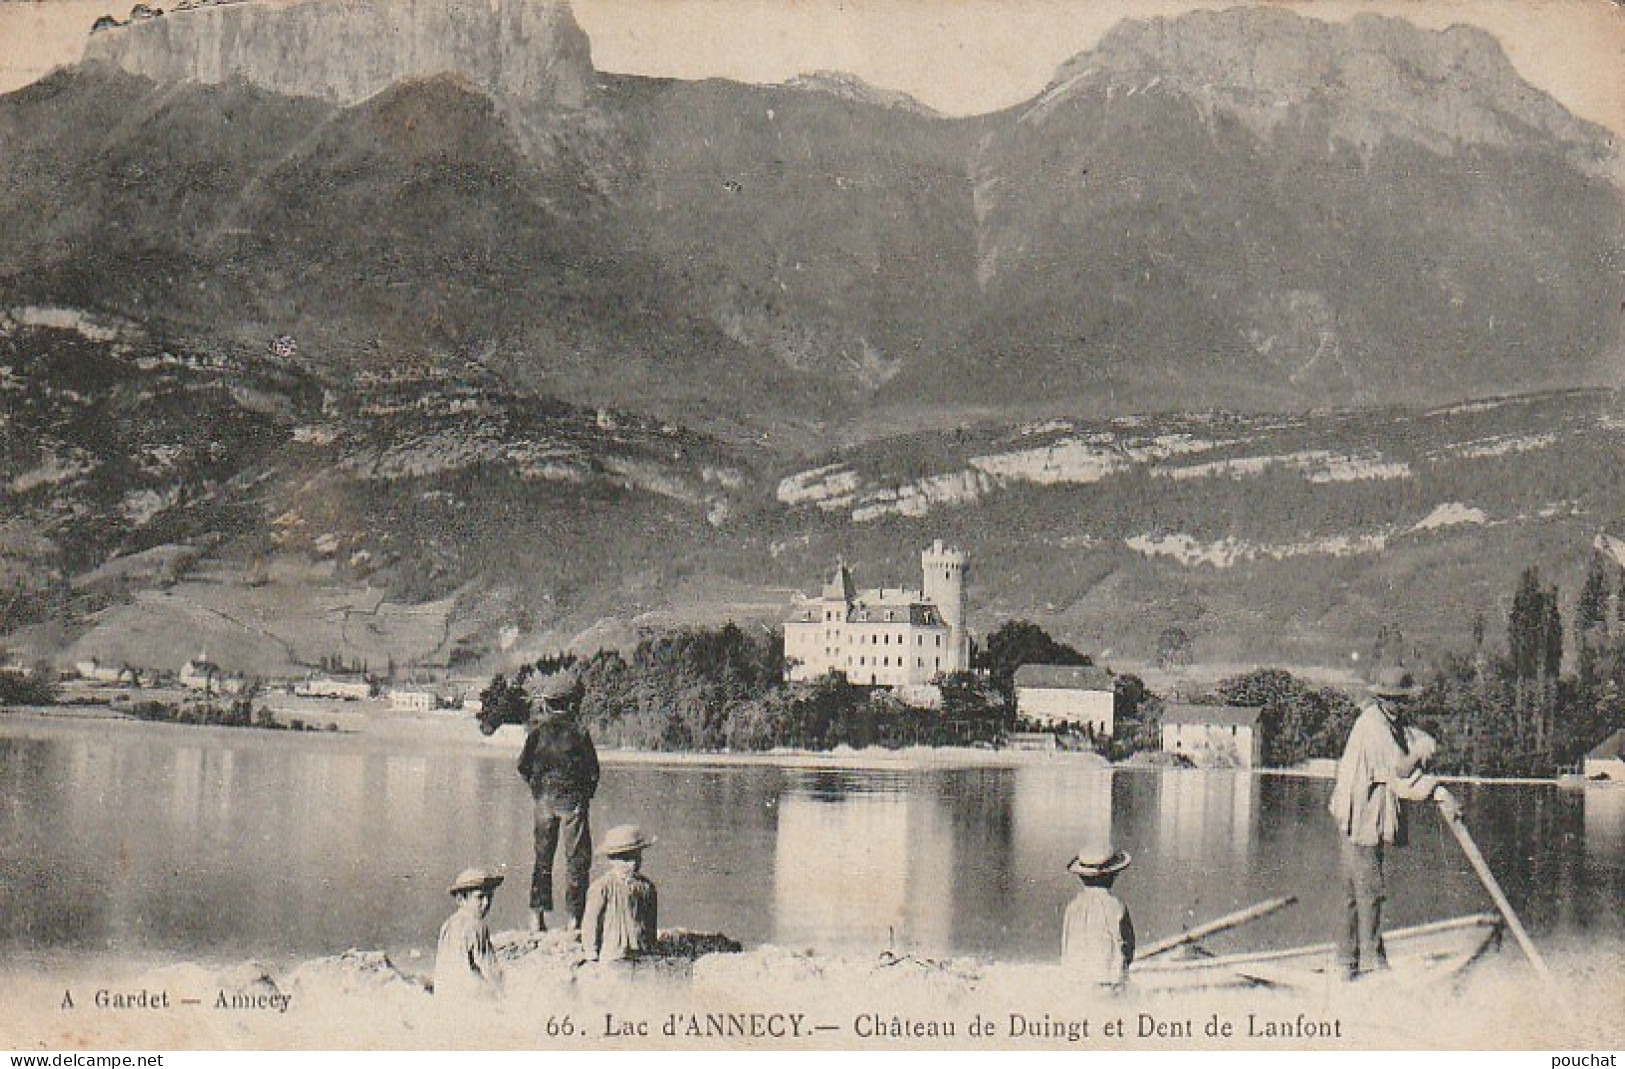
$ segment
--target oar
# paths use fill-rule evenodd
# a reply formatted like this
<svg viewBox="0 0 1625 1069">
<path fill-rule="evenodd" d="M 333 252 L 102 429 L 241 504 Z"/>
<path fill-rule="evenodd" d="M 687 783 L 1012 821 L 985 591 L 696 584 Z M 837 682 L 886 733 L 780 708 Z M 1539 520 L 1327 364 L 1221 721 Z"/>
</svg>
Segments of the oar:
<svg viewBox="0 0 1625 1069">
<path fill-rule="evenodd" d="M 1271 899 L 1220 917 L 1188 930 L 1182 934 L 1161 940 L 1137 951 L 1135 955 L 1135 964 L 1214 934 L 1231 929 L 1256 920 L 1296 903 L 1297 899 L 1295 894 Z"/>
<path fill-rule="evenodd" d="M 1461 815 L 1459 804 L 1451 794 L 1441 787 L 1436 792 L 1440 815 L 1453 833 L 1484 887 L 1496 905 L 1503 919 L 1538 975 L 1554 997 L 1558 995 L 1554 979 L 1540 953 L 1533 943 L 1465 825 Z"/>
</svg>

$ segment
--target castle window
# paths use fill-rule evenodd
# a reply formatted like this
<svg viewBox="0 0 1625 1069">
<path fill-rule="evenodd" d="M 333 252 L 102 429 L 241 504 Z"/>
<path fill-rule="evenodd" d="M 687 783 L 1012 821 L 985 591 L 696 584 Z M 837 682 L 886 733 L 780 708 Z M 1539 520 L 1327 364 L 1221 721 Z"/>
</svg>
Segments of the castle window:
<svg viewBox="0 0 1625 1069">
<path fill-rule="evenodd" d="M 942 644 L 942 638 L 939 634 L 936 637 L 936 646 L 940 648 Z"/>
</svg>

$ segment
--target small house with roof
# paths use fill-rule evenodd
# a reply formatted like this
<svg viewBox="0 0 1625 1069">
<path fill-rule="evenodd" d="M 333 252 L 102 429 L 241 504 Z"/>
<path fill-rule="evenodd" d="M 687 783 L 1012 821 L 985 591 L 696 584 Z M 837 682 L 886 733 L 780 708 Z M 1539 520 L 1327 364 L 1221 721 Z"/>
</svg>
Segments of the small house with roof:
<svg viewBox="0 0 1625 1069">
<path fill-rule="evenodd" d="M 1169 704 L 1162 714 L 1162 749 L 1167 752 L 1181 754 L 1200 766 L 1252 767 L 1262 763 L 1261 707 Z"/>
<path fill-rule="evenodd" d="M 1017 714 L 1020 718 L 1042 728 L 1072 728 L 1085 730 L 1095 737 L 1110 737 L 1114 730 L 1115 686 L 1112 673 L 1101 667 L 1027 664 L 1019 667 L 1013 677 Z"/>
<path fill-rule="evenodd" d="M 1625 729 L 1618 729 L 1585 755 L 1583 773 L 1587 779 L 1608 780 L 1625 783 Z"/>
</svg>

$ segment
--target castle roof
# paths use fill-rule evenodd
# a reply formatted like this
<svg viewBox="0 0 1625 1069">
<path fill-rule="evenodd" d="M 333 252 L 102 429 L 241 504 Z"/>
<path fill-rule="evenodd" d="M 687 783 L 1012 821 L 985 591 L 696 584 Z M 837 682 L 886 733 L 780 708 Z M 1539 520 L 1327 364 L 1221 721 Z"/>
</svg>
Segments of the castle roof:
<svg viewBox="0 0 1625 1069">
<path fill-rule="evenodd" d="M 946 626 L 937 608 L 932 603 L 920 601 L 906 602 L 901 601 L 893 603 L 882 603 L 878 604 L 860 603 L 849 616 L 848 623 L 907 623 L 924 626 Z"/>
</svg>

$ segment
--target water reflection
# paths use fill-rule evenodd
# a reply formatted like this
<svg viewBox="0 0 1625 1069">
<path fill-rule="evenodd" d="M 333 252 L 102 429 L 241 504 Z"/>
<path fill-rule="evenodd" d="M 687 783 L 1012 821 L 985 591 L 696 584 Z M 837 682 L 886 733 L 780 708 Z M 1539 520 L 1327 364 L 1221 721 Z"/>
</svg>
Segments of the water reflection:
<svg viewBox="0 0 1625 1069">
<path fill-rule="evenodd" d="M 1218 856 L 1227 856 L 1244 860 L 1249 855 L 1254 828 L 1253 805 L 1258 780 L 1251 774 L 1226 771 L 1173 770 L 1161 775 L 1161 792 L 1158 807 L 1158 847 L 1167 857 L 1194 860 Z"/>
<path fill-rule="evenodd" d="M 1059 949 L 1060 914 L 1077 884 L 1063 869 L 1074 852 L 1117 844 L 1136 859 L 1118 888 L 1147 940 L 1277 894 L 1297 893 L 1301 904 L 1219 946 L 1233 949 L 1329 939 L 1336 914 L 1336 835 L 1325 813 L 1327 782 L 1257 774 L 1099 770 L 1057 760 L 1024 766 L 895 772 L 608 763 L 593 815 L 596 832 L 626 820 L 650 825 L 661 841 L 649 859 L 666 923 L 790 945 L 1054 959 Z M 161 725 L 0 722 L 0 956 L 131 952 L 277 960 L 374 945 L 398 953 L 429 946 L 447 908 L 446 880 L 469 863 L 505 866 L 511 877 L 492 911 L 494 929 L 520 925 L 531 853 L 530 800 L 509 752 L 388 739 L 276 735 Z M 1540 939 L 1625 940 L 1625 791 L 1475 786 L 1460 791 L 1474 835 L 1515 905 Z M 1491 908 L 1455 841 L 1431 814 L 1416 812 L 1412 843 L 1393 857 L 1389 916 L 1396 927 Z"/>
<path fill-rule="evenodd" d="M 1625 855 L 1625 785 L 1617 786 L 1590 786 L 1583 791 L 1583 811 L 1586 851 L 1596 858 L 1619 858 Z"/>
<path fill-rule="evenodd" d="M 906 780 L 847 779 L 847 790 L 833 790 L 829 773 L 821 773 L 791 781 L 777 803 L 778 819 L 774 858 L 774 939 L 788 945 L 891 947 L 910 950 L 948 946 L 952 929 L 955 852 L 951 826 L 932 794 L 906 790 Z"/>
</svg>

